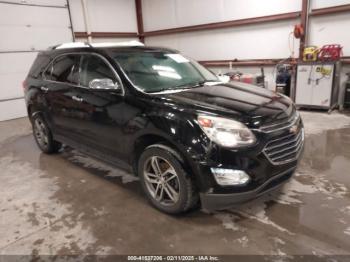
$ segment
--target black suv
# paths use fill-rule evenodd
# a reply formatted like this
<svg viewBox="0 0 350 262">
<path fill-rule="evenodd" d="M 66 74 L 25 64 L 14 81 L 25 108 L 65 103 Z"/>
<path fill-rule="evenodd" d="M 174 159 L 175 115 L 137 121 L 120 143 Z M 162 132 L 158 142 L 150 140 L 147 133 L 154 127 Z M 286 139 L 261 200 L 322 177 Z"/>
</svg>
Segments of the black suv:
<svg viewBox="0 0 350 262">
<path fill-rule="evenodd" d="M 40 53 L 36 59 L 24 83 L 25 96 L 29 117 L 33 126 L 34 137 L 41 150 L 46 153 L 58 152 L 63 143 L 135 173 L 139 178 L 146 195 L 154 206 L 167 213 L 180 213 L 200 204 L 207 210 L 227 208 L 237 203 L 249 200 L 278 187 L 290 178 L 295 170 L 304 144 L 304 133 L 302 121 L 294 105 L 288 97 L 251 85 L 240 83 L 224 84 L 210 71 L 196 62 L 173 50 L 162 48 L 146 47 L 139 43 L 119 44 L 119 45 L 71 43 L 54 47 Z"/>
</svg>

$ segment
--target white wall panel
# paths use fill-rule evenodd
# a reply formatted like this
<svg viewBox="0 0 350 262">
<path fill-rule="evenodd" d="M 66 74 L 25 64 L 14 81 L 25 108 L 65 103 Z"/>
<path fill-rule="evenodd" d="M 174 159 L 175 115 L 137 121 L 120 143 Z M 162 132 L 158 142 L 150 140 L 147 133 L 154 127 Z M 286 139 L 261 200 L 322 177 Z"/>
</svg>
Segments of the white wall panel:
<svg viewBox="0 0 350 262">
<path fill-rule="evenodd" d="M 67 3 L 66 0 L 6 0 L 6 2 L 8 2 L 20 4 L 27 5 L 25 4 L 40 5 L 45 5 L 56 6 L 65 7 Z"/>
<path fill-rule="evenodd" d="M 0 2 L 0 35 L 4 37 L 0 37 L 0 79 L 1 83 L 0 92 L 0 121 L 18 117 L 25 116 L 26 112 L 23 99 L 15 99 L 23 96 L 22 82 L 25 78 L 32 63 L 38 52 L 29 52 L 33 50 L 42 50 L 59 43 L 72 41 L 72 34 L 70 26 L 69 13 L 65 0 L 23 0 L 20 5 L 18 1 L 9 1 L 17 4 L 12 4 Z"/>
<path fill-rule="evenodd" d="M 44 27 L 53 27 L 51 26 L 66 28 L 70 27 L 69 14 L 66 8 L 53 8 L 49 7 L 27 6 L 23 5 L 1 4 L 0 2 L 0 26 L 28 26 L 33 27 L 37 26 Z"/>
<path fill-rule="evenodd" d="M 17 99 L 19 100 L 14 100 L 10 101 L 0 102 L 0 121 L 8 120 L 18 118 L 27 115 L 26 107 L 25 104 L 24 99 Z"/>
<path fill-rule="evenodd" d="M 0 2 L 0 35 L 5 36 L 0 38 L 0 51 L 19 51 L 38 50 L 45 49 L 50 46 L 63 42 L 67 42 L 72 40 L 72 35 L 70 27 L 69 14 L 67 8 L 43 7 L 6 4 Z"/>
<path fill-rule="evenodd" d="M 1 81 L 0 94 L 0 99 L 6 99 L 18 97 L 22 97 L 23 95 L 22 82 L 25 78 L 37 54 L 36 52 L 32 52 L 28 53 L 0 53 L 0 77 Z M 8 62 L 11 61 L 11 63 Z"/>
<path fill-rule="evenodd" d="M 224 4 L 223 8 L 224 18 L 226 20 L 244 19 L 245 18 L 264 16 L 277 14 L 284 13 L 300 11 L 302 6 L 302 0 L 270 0 L 266 1 L 258 0 L 223 0 Z"/>
<path fill-rule="evenodd" d="M 144 30 L 149 31 L 168 28 L 172 28 L 176 27 L 177 22 L 176 15 L 176 2 L 172 0 L 171 1 L 157 0 L 153 0 L 149 1 L 145 0 L 142 0 L 142 6 L 143 18 Z"/>
<path fill-rule="evenodd" d="M 323 8 L 335 6 L 347 4 L 350 4 L 350 0 L 311 0 L 311 7 L 312 9 Z"/>
<path fill-rule="evenodd" d="M 312 17 L 310 20 L 309 37 L 309 41 L 311 45 L 321 46 L 327 44 L 341 44 L 343 47 L 343 52 L 345 56 L 350 56 L 350 34 L 348 33 L 350 28 L 350 12 L 345 14 L 341 14 L 329 16 L 316 17 Z"/>
<path fill-rule="evenodd" d="M 64 28 L 50 27 L 28 27 L 18 26 L 8 27 L 0 26 L 0 35 L 5 35 L 7 36 L 0 39 L 0 51 L 19 51 L 38 50 L 42 50 L 46 49 L 51 46 L 64 42 L 72 42 L 72 32 Z M 23 41 L 23 39 L 27 39 L 27 41 Z"/>
<path fill-rule="evenodd" d="M 135 5 L 135 1 L 131 0 L 87 0 L 88 16 L 90 21 L 91 31 L 98 32 L 137 32 L 137 25 Z M 69 2 L 71 7 L 73 27 L 75 32 L 82 32 L 86 31 L 84 21 L 83 13 L 82 9 L 81 0 L 70 0 Z"/>
<path fill-rule="evenodd" d="M 23 97 L 22 81 L 25 79 L 28 72 L 20 72 L 22 73 L 2 74 L 0 75 L 1 81 L 0 100 L 5 99 L 9 99 L 14 98 Z"/>
<path fill-rule="evenodd" d="M 255 17 L 260 16 L 264 16 L 282 13 L 292 12 L 301 10 L 301 0 L 269 0 L 268 2 L 259 0 L 181 0 L 171 0 L 167 1 L 161 0 L 143 0 L 143 15 L 145 31 L 149 31 L 170 28 L 217 22 Z"/>
<path fill-rule="evenodd" d="M 15 73 L 28 72 L 34 59 L 37 55 L 37 52 L 30 52 L 26 53 L 0 53 L 0 74 L 5 72 L 10 74 Z"/>
<path fill-rule="evenodd" d="M 289 33 L 293 30 L 293 26 L 297 21 L 290 21 L 286 22 L 282 22 L 266 23 L 258 25 L 252 25 L 233 28 L 222 29 L 207 31 L 193 32 L 164 36 L 146 37 L 146 44 L 150 45 L 170 47 L 176 49 L 197 60 L 239 59 L 258 59 L 281 58 L 289 57 L 291 53 L 289 47 Z M 299 41 L 295 41 L 295 56 L 298 56 L 298 49 Z"/>
</svg>

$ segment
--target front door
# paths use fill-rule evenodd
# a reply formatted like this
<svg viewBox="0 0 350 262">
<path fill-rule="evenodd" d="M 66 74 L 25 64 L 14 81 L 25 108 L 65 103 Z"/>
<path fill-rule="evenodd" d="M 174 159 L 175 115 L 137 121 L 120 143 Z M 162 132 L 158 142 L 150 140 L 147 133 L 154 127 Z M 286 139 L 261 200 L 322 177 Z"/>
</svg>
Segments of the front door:
<svg viewBox="0 0 350 262">
<path fill-rule="evenodd" d="M 125 121 L 123 113 L 126 105 L 124 101 L 122 85 L 116 72 L 105 58 L 97 54 L 83 54 L 80 69 L 80 86 L 72 89 L 72 95 L 74 103 L 74 110 L 76 113 L 75 127 L 79 135 L 79 139 L 92 151 L 116 158 L 123 158 L 124 145 L 123 140 L 123 126 Z M 106 83 L 106 80 L 110 85 L 108 86 L 94 85 L 95 82 Z"/>
</svg>

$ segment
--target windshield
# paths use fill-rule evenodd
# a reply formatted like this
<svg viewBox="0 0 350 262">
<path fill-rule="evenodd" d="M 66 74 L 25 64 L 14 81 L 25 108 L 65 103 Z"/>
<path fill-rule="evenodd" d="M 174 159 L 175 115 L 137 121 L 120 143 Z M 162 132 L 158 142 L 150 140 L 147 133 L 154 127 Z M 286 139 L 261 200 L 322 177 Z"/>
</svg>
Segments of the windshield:
<svg viewBox="0 0 350 262">
<path fill-rule="evenodd" d="M 141 51 L 135 52 L 122 52 L 113 54 L 113 58 L 118 62 L 135 86 L 141 89 L 145 92 L 150 93 L 172 90 L 177 90 L 187 88 L 191 88 L 202 85 L 206 82 L 215 82 L 220 80 L 211 72 L 198 63 L 183 56 L 177 53 L 170 53 L 155 51 Z"/>
</svg>

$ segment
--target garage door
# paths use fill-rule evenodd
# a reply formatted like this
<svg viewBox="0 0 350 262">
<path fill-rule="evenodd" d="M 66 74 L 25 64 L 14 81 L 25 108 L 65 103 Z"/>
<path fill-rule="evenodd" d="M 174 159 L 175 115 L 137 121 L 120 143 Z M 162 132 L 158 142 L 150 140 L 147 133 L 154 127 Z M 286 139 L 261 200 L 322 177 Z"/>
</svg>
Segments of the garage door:
<svg viewBox="0 0 350 262">
<path fill-rule="evenodd" d="M 5 1 L 0 1 L 0 121 L 26 116 L 26 112 L 23 95 L 22 84 L 30 67 L 38 52 L 38 51 L 47 49 L 48 47 L 59 43 L 72 41 L 72 32 L 67 0 L 9 0 Z"/>
</svg>

